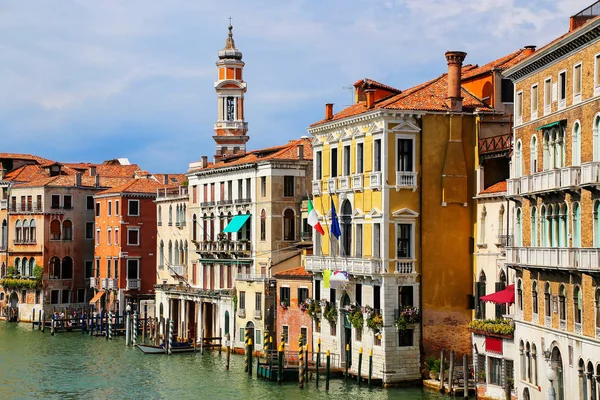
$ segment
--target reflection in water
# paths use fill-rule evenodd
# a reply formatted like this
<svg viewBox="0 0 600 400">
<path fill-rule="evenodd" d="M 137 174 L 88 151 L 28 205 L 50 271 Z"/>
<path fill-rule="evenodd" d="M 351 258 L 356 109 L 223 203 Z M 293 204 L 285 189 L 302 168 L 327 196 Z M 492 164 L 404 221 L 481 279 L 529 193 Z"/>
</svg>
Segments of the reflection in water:
<svg viewBox="0 0 600 400">
<path fill-rule="evenodd" d="M 0 322 L 0 399 L 79 399 L 83 397 L 93 399 L 254 399 L 323 399 L 327 398 L 427 400 L 442 399 L 438 393 L 424 392 L 420 389 L 374 389 L 358 388 L 355 383 L 344 384 L 341 380 L 332 380 L 329 395 L 324 391 L 324 379 L 321 388 L 316 389 L 312 380 L 308 389 L 300 390 L 294 382 L 281 386 L 248 377 L 243 371 L 243 357 L 232 355 L 230 371 L 225 371 L 225 355 L 220 356 L 216 353 L 208 353 L 203 356 L 197 353 L 168 356 L 158 355 L 145 355 L 135 349 L 125 347 L 123 338 L 108 342 L 104 339 L 83 336 L 77 333 L 62 333 L 53 337 L 47 332 L 32 331 L 29 325 Z"/>
</svg>

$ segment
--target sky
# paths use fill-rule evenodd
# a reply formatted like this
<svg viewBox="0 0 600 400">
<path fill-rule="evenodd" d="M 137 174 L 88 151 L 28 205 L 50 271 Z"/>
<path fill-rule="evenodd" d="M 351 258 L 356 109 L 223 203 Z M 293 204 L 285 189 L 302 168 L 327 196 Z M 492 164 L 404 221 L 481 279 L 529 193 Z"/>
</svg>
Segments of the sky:
<svg viewBox="0 0 600 400">
<path fill-rule="evenodd" d="M 229 19 L 233 19 L 235 46 L 243 52 L 244 78 L 247 83 L 245 114 L 249 127 L 248 149 L 256 149 L 284 143 L 307 134 L 306 127 L 324 117 L 326 103 L 333 102 L 335 113 L 352 102 L 351 86 L 357 80 L 368 77 L 403 90 L 446 72 L 445 50 L 461 50 L 468 53 L 465 63 L 483 64 L 528 45 L 541 46 L 569 30 L 569 17 L 590 5 L 594 0 L 218 0 L 101 0 L 39 0 L 17 1 L 0 0 L 0 152 L 28 153 L 63 162 L 98 162 L 123 156 L 154 173 L 182 173 L 203 155 L 214 156 L 213 126 L 218 115 L 215 89 L 217 52 L 224 47 Z"/>
</svg>

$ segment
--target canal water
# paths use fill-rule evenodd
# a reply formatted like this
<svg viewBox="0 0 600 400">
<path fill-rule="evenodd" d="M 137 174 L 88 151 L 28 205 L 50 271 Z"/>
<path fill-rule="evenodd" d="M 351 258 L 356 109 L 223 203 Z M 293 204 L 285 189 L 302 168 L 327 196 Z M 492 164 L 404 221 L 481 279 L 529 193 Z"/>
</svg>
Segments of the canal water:
<svg viewBox="0 0 600 400">
<path fill-rule="evenodd" d="M 225 371 L 225 352 L 221 357 L 216 352 L 203 355 L 197 353 L 179 354 L 170 356 L 156 355 L 146 355 L 134 348 L 126 348 L 122 337 L 109 342 L 102 338 L 95 338 L 77 333 L 60 333 L 53 337 L 47 332 L 33 331 L 30 324 L 19 324 L 0 321 L 0 400 L 23 399 L 237 399 L 283 399 L 287 400 L 304 399 L 367 399 L 438 400 L 444 396 L 417 388 L 411 389 L 369 389 L 357 386 L 355 382 L 346 384 L 341 380 L 332 380 L 329 394 L 324 389 L 324 379 L 317 390 L 313 379 L 304 390 L 298 388 L 297 383 L 286 383 L 282 386 L 248 377 L 243 371 L 243 356 L 232 356 L 230 371 Z"/>
</svg>

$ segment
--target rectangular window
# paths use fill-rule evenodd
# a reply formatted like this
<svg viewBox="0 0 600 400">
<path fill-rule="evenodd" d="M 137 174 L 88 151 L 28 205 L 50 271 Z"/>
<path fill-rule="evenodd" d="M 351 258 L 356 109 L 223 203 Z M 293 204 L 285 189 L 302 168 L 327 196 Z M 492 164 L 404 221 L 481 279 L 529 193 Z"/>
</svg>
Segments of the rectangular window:
<svg viewBox="0 0 600 400">
<path fill-rule="evenodd" d="M 85 225 L 85 239 L 94 239 L 94 222 L 86 222 Z"/>
<path fill-rule="evenodd" d="M 492 357 L 488 357 L 488 371 L 489 375 L 488 379 L 488 383 L 491 384 L 500 386 L 502 384 L 501 380 L 502 376 L 502 360 L 498 358 Z"/>
<path fill-rule="evenodd" d="M 413 346 L 414 329 L 406 329 L 406 330 L 398 332 L 398 342 L 399 342 L 398 346 L 401 347 L 408 347 Z"/>
<path fill-rule="evenodd" d="M 100 216 L 101 209 L 101 205 L 99 201 L 98 203 L 97 201 L 95 211 L 95 216 L 98 217 Z"/>
<path fill-rule="evenodd" d="M 314 283 L 314 299 L 317 301 L 321 299 L 320 293 L 321 291 L 321 281 L 319 280 L 315 280 Z"/>
<path fill-rule="evenodd" d="M 231 201 L 232 199 L 233 201 L 233 184 L 232 180 L 229 180 L 227 183 L 227 200 Z"/>
<path fill-rule="evenodd" d="M 355 290 L 356 302 L 360 307 L 362 304 L 362 284 L 358 284 L 358 282 L 355 286 Z"/>
<path fill-rule="evenodd" d="M 321 151 L 317 151 L 316 154 L 316 160 L 315 164 L 316 178 L 318 180 L 322 179 L 322 153 Z"/>
<path fill-rule="evenodd" d="M 280 304 L 283 306 L 289 307 L 290 305 L 290 288 L 288 287 L 281 287 L 280 290 Z"/>
<path fill-rule="evenodd" d="M 517 97 L 515 105 L 515 109 L 516 121 L 519 124 L 523 123 L 522 122 L 523 108 L 523 95 L 522 91 L 521 91 L 517 93 Z"/>
<path fill-rule="evenodd" d="M 335 302 L 336 300 L 336 289 L 330 288 L 329 299 L 330 302 Z"/>
<path fill-rule="evenodd" d="M 397 224 L 397 258 L 412 258 L 412 224 Z"/>
<path fill-rule="evenodd" d="M 59 304 L 59 302 L 60 290 L 52 290 L 51 293 L 50 304 Z"/>
<path fill-rule="evenodd" d="M 358 257 L 362 257 L 363 237 L 363 225 L 361 224 L 356 224 L 355 227 L 355 256 Z"/>
<path fill-rule="evenodd" d="M 94 200 L 93 196 L 87 196 L 86 199 L 86 209 L 89 210 L 93 210 L 94 208 Z"/>
<path fill-rule="evenodd" d="M 114 278 L 117 279 L 119 278 L 119 259 L 114 259 Z"/>
<path fill-rule="evenodd" d="M 252 197 L 251 183 L 251 179 L 250 178 L 246 178 L 246 199 L 251 199 Z M 265 185 L 266 187 L 266 184 Z"/>
<path fill-rule="evenodd" d="M 139 245 L 140 243 L 140 232 L 139 228 L 135 228 L 129 227 L 127 229 L 127 244 L 130 245 Z"/>
<path fill-rule="evenodd" d="M 241 327 L 243 328 L 240 328 L 240 332 L 239 339 L 240 342 L 244 342 L 245 340 L 245 328 Z"/>
<path fill-rule="evenodd" d="M 501 83 L 501 101 L 504 103 L 513 103 L 514 101 L 514 86 L 513 82 L 509 79 L 502 78 Z"/>
<path fill-rule="evenodd" d="M 531 115 L 531 119 L 536 119 L 538 115 L 538 86 L 539 85 L 535 84 L 531 86 Z"/>
<path fill-rule="evenodd" d="M 377 285 L 373 285 L 373 308 L 376 309 L 381 309 L 381 286 Z"/>
<path fill-rule="evenodd" d="M 119 200 L 116 200 L 115 203 L 115 214 L 116 216 L 120 215 L 120 204 Z"/>
<path fill-rule="evenodd" d="M 347 145 L 343 147 L 343 176 L 349 176 L 350 174 L 350 166 L 351 162 L 350 157 L 350 147 L 351 146 Z"/>
<path fill-rule="evenodd" d="M 300 335 L 302 338 L 302 342 L 303 344 L 307 344 L 307 338 L 308 340 L 307 333 L 307 328 L 305 327 L 301 327 L 300 331 Z"/>
<path fill-rule="evenodd" d="M 111 245 L 112 237 L 112 232 L 111 228 L 108 228 L 107 231 L 107 245 Z"/>
<path fill-rule="evenodd" d="M 405 307 L 413 307 L 414 303 L 414 290 L 413 286 L 398 286 L 398 309 L 401 309 Z"/>
<path fill-rule="evenodd" d="M 52 209 L 56 209 L 60 208 L 60 195 L 51 195 L 51 207 Z"/>
<path fill-rule="evenodd" d="M 108 202 L 107 211 L 107 215 L 110 216 L 112 215 L 112 201 L 109 200 Z"/>
<path fill-rule="evenodd" d="M 558 103 L 559 108 L 565 107 L 566 103 L 566 71 L 563 71 L 559 73 L 558 78 L 558 97 L 559 105 Z"/>
<path fill-rule="evenodd" d="M 300 287 L 302 288 L 298 288 L 298 305 L 302 304 L 309 296 L 309 289 L 304 287 Z"/>
<path fill-rule="evenodd" d="M 364 171 L 364 143 L 358 143 L 357 145 L 356 160 L 356 173 L 363 173 Z"/>
<path fill-rule="evenodd" d="M 95 260 L 95 268 L 94 275 L 97 279 L 98 278 L 100 277 L 100 259 L 98 258 L 96 259 Z"/>
<path fill-rule="evenodd" d="M 295 195 L 294 192 L 294 182 L 295 184 L 294 176 L 284 176 L 284 191 L 283 195 L 286 197 L 292 197 Z"/>
<path fill-rule="evenodd" d="M 127 279 L 139 279 L 139 259 L 127 259 Z"/>
<path fill-rule="evenodd" d="M 62 290 L 62 296 L 61 303 L 66 304 L 70 303 L 71 291 L 69 290 Z"/>
<path fill-rule="evenodd" d="M 330 177 L 334 178 L 338 176 L 338 149 L 336 148 L 332 148 L 331 150 L 331 154 Z"/>
<path fill-rule="evenodd" d="M 72 200 L 72 196 L 70 195 L 64 195 L 63 198 L 63 205 L 64 209 L 72 209 L 73 207 Z"/>
<path fill-rule="evenodd" d="M 241 309 L 245 309 L 245 291 L 240 291 L 239 300 L 239 308 Z"/>
<path fill-rule="evenodd" d="M 581 100 L 582 77 L 582 64 L 579 64 L 574 66 L 573 77 L 573 102 L 577 102 Z"/>
<path fill-rule="evenodd" d="M 413 139 L 398 138 L 397 143 L 397 171 L 412 172 L 413 170 Z"/>
<path fill-rule="evenodd" d="M 112 278 L 112 261 L 109 257 L 107 260 L 106 273 L 107 278 Z"/>
<path fill-rule="evenodd" d="M 140 214 L 139 204 L 139 200 L 128 200 L 128 216 L 139 216 Z"/>
<path fill-rule="evenodd" d="M 93 275 L 93 261 L 89 260 L 87 261 L 85 261 L 85 279 L 91 278 Z"/>
<path fill-rule="evenodd" d="M 197 203 L 197 193 L 198 187 L 195 185 L 193 185 L 192 188 L 192 203 L 195 204 Z"/>
<path fill-rule="evenodd" d="M 257 292 L 256 294 L 255 292 L 255 310 L 261 312 L 262 310 L 262 293 Z"/>
<path fill-rule="evenodd" d="M 544 115 L 548 115 L 551 111 L 552 93 L 552 82 L 551 78 L 547 78 L 544 83 Z"/>
<path fill-rule="evenodd" d="M 373 226 L 373 257 L 375 258 L 379 258 L 380 256 L 380 238 L 381 224 L 379 223 L 374 223 Z"/>
<path fill-rule="evenodd" d="M 594 75 L 595 89 L 594 93 L 595 95 L 600 94 L 600 53 L 596 54 L 595 58 Z"/>
<path fill-rule="evenodd" d="M 210 186 L 210 190 L 211 200 L 209 201 L 214 202 L 215 200 L 215 194 L 216 190 L 215 187 L 215 183 L 211 183 Z"/>
<path fill-rule="evenodd" d="M 77 297 L 76 301 L 80 303 L 84 303 L 85 301 L 85 289 L 78 289 L 77 292 Z"/>
<path fill-rule="evenodd" d="M 100 245 L 101 237 L 100 238 L 101 232 L 100 234 L 100 229 L 97 229 L 96 232 L 96 245 Z"/>
<path fill-rule="evenodd" d="M 238 194 L 237 199 L 240 200 L 244 198 L 243 195 L 243 180 L 239 178 L 237 188 Z"/>
<path fill-rule="evenodd" d="M 374 142 L 374 154 L 373 163 L 374 161 L 373 168 L 373 172 L 377 172 L 381 171 L 381 139 L 376 139 Z"/>
<path fill-rule="evenodd" d="M 289 328 L 287 325 L 283 325 L 282 327 L 283 341 L 286 344 L 290 343 L 289 342 Z"/>
<path fill-rule="evenodd" d="M 114 233 L 114 245 L 118 246 L 120 243 L 119 237 L 119 229 L 117 228 L 115 228 Z"/>
<path fill-rule="evenodd" d="M 260 330 L 256 330 L 255 333 L 255 339 L 254 343 L 257 344 L 261 344 L 262 342 L 262 331 Z"/>
<path fill-rule="evenodd" d="M 261 183 L 261 197 L 266 197 L 266 177 L 262 176 L 260 181 Z"/>
</svg>

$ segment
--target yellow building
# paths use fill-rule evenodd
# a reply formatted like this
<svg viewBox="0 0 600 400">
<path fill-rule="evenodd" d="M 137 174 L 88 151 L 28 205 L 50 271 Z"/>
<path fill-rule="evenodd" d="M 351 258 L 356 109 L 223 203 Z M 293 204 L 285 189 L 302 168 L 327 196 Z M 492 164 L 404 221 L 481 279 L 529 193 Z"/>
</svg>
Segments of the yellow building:
<svg viewBox="0 0 600 400">
<path fill-rule="evenodd" d="M 374 350 L 374 372 L 386 383 L 419 379 L 422 351 L 427 355 L 438 355 L 441 349 L 454 350 L 458 356 L 470 352 L 470 336 L 468 330 L 471 312 L 468 300 L 472 293 L 472 236 L 474 220 L 475 148 L 476 113 L 485 113 L 493 111 L 478 98 L 461 86 L 461 68 L 466 54 L 462 52 L 447 52 L 448 73 L 415 87 L 401 91 L 368 79 L 355 82 L 355 104 L 335 114 L 331 104 L 326 105 L 326 118 L 312 125 L 307 131 L 314 137 L 314 170 L 313 185 L 314 207 L 320 216 L 326 236 L 314 235 L 314 255 L 306 257 L 306 268 L 314 273 L 315 297 L 328 306 L 330 302 L 341 311 L 336 319 L 323 317 L 316 336 L 321 338 L 325 348 L 341 355 L 341 363 L 348 362 L 355 369 L 360 347 Z M 373 308 L 384 317 L 382 328 L 355 328 L 346 317 L 354 305 Z M 336 241 L 330 233 L 332 199 L 339 217 L 341 236 Z M 345 271 L 349 279 L 340 281 L 336 273 L 335 288 L 327 288 L 323 281 L 328 279 L 329 271 Z M 407 306 L 422 310 L 421 317 L 410 317 Z M 347 344 L 351 346 L 351 357 L 347 360 L 343 350 Z"/>
</svg>

